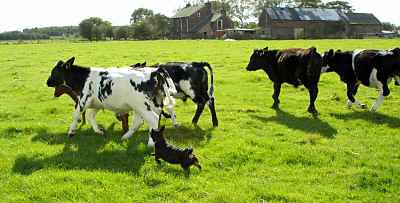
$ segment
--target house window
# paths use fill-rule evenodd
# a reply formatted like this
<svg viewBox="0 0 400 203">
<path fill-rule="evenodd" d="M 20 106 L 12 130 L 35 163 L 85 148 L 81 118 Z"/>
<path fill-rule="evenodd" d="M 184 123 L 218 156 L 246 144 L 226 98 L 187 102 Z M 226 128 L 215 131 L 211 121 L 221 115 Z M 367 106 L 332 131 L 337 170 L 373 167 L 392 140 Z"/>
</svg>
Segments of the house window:
<svg viewBox="0 0 400 203">
<path fill-rule="evenodd" d="M 198 12 L 197 15 L 197 17 L 201 17 L 201 12 Z"/>
<path fill-rule="evenodd" d="M 221 30 L 225 29 L 223 27 L 223 19 L 220 19 L 217 24 L 217 28 Z"/>
</svg>

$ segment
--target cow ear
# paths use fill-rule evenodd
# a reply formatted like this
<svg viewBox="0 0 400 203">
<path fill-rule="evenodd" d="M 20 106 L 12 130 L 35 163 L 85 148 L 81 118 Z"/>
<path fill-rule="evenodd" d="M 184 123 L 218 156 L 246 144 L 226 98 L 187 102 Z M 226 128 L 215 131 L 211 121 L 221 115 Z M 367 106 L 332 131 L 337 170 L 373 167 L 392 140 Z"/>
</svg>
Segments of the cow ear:
<svg viewBox="0 0 400 203">
<path fill-rule="evenodd" d="M 75 57 L 70 58 L 65 64 L 65 67 L 68 68 L 72 67 L 73 64 L 75 60 Z"/>
<path fill-rule="evenodd" d="M 317 52 L 317 48 L 316 47 L 312 47 L 311 46 L 310 51 L 316 53 Z"/>
<path fill-rule="evenodd" d="M 145 67 L 147 65 L 146 60 L 145 62 L 140 65 L 143 67 Z"/>
<path fill-rule="evenodd" d="M 328 53 L 329 56 L 332 56 L 334 54 L 334 50 L 332 49 L 330 49 Z"/>
<path fill-rule="evenodd" d="M 268 46 L 264 48 L 264 51 L 268 51 Z"/>
</svg>

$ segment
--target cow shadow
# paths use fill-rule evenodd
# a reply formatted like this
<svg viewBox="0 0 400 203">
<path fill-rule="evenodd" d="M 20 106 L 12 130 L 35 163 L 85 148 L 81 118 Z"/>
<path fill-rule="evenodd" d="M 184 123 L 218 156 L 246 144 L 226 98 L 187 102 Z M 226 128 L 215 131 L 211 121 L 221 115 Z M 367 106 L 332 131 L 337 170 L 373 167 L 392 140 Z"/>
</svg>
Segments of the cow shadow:
<svg viewBox="0 0 400 203">
<path fill-rule="evenodd" d="M 390 116 L 376 112 L 362 111 L 354 111 L 352 112 L 344 114 L 334 113 L 329 114 L 337 119 L 346 120 L 344 121 L 353 120 L 364 120 L 368 122 L 380 125 L 387 125 L 391 128 L 399 128 L 400 126 L 400 120 L 399 118 Z"/>
<path fill-rule="evenodd" d="M 196 147 L 198 146 L 202 146 L 209 143 L 212 138 L 212 132 L 215 128 L 210 128 L 206 130 L 203 129 L 198 126 L 191 127 L 181 126 L 177 126 L 179 127 L 175 127 L 167 128 L 165 132 L 165 136 L 167 140 L 175 144 L 187 146 L 192 146 Z"/>
<path fill-rule="evenodd" d="M 44 129 L 39 129 L 37 135 L 32 138 L 32 142 L 40 142 L 52 145 L 64 145 L 61 153 L 52 156 L 48 156 L 43 154 L 30 154 L 20 155 L 15 161 L 12 172 L 24 175 L 29 175 L 41 169 L 54 168 L 73 170 L 84 170 L 88 171 L 101 170 L 115 172 L 123 172 L 138 173 L 145 161 L 145 156 L 149 155 L 151 151 L 147 147 L 147 142 L 148 136 L 135 136 L 138 135 L 148 134 L 144 131 L 139 131 L 129 140 L 124 142 L 120 141 L 121 136 L 116 136 L 122 133 L 119 131 L 115 132 L 110 129 L 115 125 L 113 124 L 106 130 L 107 136 L 96 135 L 92 129 L 79 130 L 77 135 L 71 139 L 64 133 L 57 133 L 53 134 Z M 105 145 L 112 145 L 113 150 L 106 150 Z"/>
<path fill-rule="evenodd" d="M 337 133 L 338 133 L 336 129 L 326 122 L 319 119 L 320 118 L 302 117 L 297 117 L 291 114 L 281 110 L 276 110 L 276 116 L 266 117 L 253 114 L 248 114 L 253 118 L 254 118 L 263 122 L 275 122 L 286 126 L 291 129 L 303 131 L 309 133 L 318 133 L 327 138 L 334 138 Z"/>
</svg>

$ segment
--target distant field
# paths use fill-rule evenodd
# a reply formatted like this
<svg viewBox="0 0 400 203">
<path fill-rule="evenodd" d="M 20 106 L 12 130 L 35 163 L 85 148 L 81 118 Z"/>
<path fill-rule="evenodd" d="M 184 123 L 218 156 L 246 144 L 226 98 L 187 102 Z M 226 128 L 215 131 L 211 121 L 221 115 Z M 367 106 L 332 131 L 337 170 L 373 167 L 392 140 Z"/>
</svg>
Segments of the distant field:
<svg viewBox="0 0 400 203">
<path fill-rule="evenodd" d="M 390 86 L 391 93 L 377 113 L 356 109 L 347 109 L 345 86 L 334 73 L 324 74 L 321 78 L 317 108 L 321 114 L 318 120 L 313 118 L 306 112 L 308 104 L 308 92 L 303 88 L 283 87 L 281 97 L 281 107 L 283 111 L 278 113 L 269 108 L 272 104 L 272 84 L 263 72 L 246 72 L 245 67 L 254 48 L 317 47 L 320 53 L 331 48 L 346 50 L 361 48 L 389 49 L 400 45 L 400 40 L 318 40 L 284 41 L 241 41 L 231 42 L 199 40 L 195 41 L 156 41 L 77 43 L 59 41 L 28 44 L 1 44 L 0 50 L 0 202 L 53 202 L 57 201 L 78 202 L 92 201 L 109 202 L 165 202 L 268 202 L 347 202 L 351 201 L 372 202 L 400 202 L 400 87 Z M 96 136 L 88 124 L 81 128 L 76 137 L 69 139 L 66 134 L 72 118 L 73 102 L 67 97 L 53 99 L 53 91 L 45 83 L 55 63 L 61 59 L 65 60 L 75 55 L 77 64 L 92 66 L 123 66 L 145 61 L 150 64 L 172 61 L 207 61 L 212 64 L 216 75 L 216 106 L 220 124 L 219 129 L 212 129 L 210 114 L 207 108 L 199 122 L 200 129 L 193 127 L 190 122 L 195 111 L 195 105 L 190 101 L 184 103 L 179 101 L 176 108 L 181 127 L 175 129 L 170 120 L 162 120 L 167 126 L 167 136 L 172 143 L 181 146 L 193 146 L 203 166 L 203 172 L 193 168 L 190 178 L 185 177 L 181 167 L 164 163 L 159 168 L 147 148 L 147 126 L 143 127 L 129 141 L 121 142 L 121 127 L 113 113 L 106 111 L 98 113 L 98 120 L 107 130 L 107 137 Z M 377 97 L 378 91 L 361 87 L 357 97 L 370 107 Z"/>
</svg>

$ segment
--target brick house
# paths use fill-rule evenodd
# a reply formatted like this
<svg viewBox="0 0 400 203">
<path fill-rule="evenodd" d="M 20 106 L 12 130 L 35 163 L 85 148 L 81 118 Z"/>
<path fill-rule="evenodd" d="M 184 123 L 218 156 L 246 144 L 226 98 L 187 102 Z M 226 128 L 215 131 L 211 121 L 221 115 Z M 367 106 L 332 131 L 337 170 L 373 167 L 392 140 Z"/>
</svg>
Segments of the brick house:
<svg viewBox="0 0 400 203">
<path fill-rule="evenodd" d="M 171 18 L 172 23 L 171 30 L 171 37 L 176 39 L 199 38 L 217 38 L 217 30 L 222 30 L 228 28 L 232 28 L 233 26 L 232 20 L 228 17 L 224 11 L 222 11 L 219 13 L 213 12 L 212 5 L 209 1 L 208 3 L 191 6 L 190 4 L 187 4 L 185 8 L 178 10 L 176 14 Z"/>
<path fill-rule="evenodd" d="M 309 39 L 332 38 L 344 38 L 357 36 L 361 33 L 377 33 L 381 31 L 381 23 L 371 14 L 349 13 L 344 13 L 338 10 L 334 9 L 308 8 L 282 8 L 275 7 L 271 8 L 265 8 L 259 18 L 259 25 L 262 29 L 263 35 L 271 39 Z"/>
</svg>

